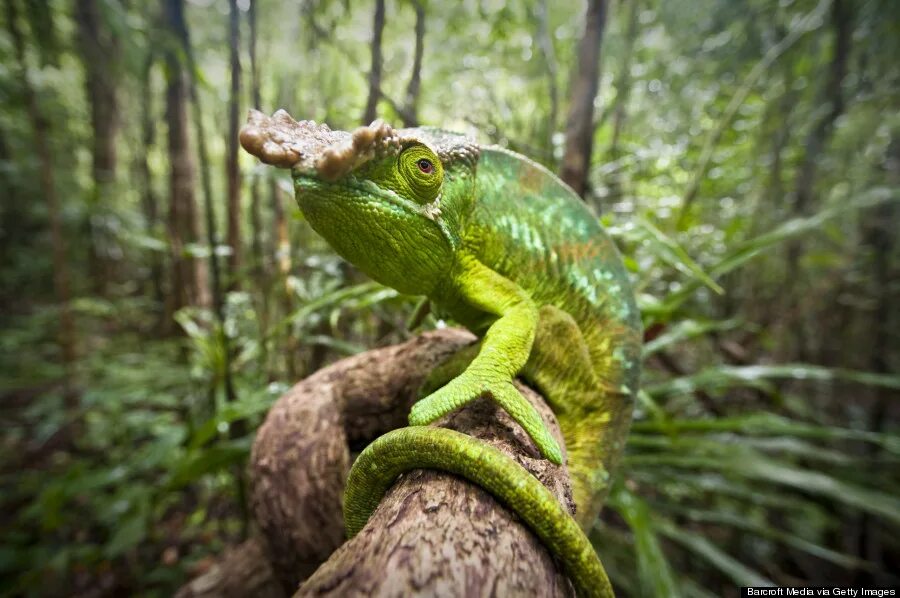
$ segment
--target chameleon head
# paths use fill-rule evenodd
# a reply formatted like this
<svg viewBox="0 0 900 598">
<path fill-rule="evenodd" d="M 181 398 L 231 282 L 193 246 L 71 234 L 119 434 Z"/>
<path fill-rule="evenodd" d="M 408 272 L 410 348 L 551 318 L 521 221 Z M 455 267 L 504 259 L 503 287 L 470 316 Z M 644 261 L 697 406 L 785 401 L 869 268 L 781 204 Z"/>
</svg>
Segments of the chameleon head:
<svg viewBox="0 0 900 598">
<path fill-rule="evenodd" d="M 308 222 L 338 253 L 376 280 L 406 293 L 427 294 L 447 275 L 459 239 L 460 221 L 473 194 L 474 171 L 478 156 L 477 147 L 464 137 L 430 129 L 394 129 L 380 120 L 351 132 L 337 131 L 310 121 L 296 121 L 280 109 L 271 118 L 253 110 L 239 136 L 243 147 L 264 162 L 292 170 L 296 199 Z"/>
</svg>

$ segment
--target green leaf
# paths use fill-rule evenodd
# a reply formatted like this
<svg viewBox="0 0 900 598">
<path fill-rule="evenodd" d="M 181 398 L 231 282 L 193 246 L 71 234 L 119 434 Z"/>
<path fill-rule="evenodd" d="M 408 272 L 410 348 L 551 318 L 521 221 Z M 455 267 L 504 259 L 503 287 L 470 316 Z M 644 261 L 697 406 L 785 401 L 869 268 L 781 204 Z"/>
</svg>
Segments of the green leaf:
<svg viewBox="0 0 900 598">
<path fill-rule="evenodd" d="M 252 438 L 248 437 L 231 441 L 223 442 L 213 446 L 191 451 L 174 467 L 168 482 L 169 489 L 177 489 L 195 481 L 208 474 L 220 471 L 234 465 L 243 463 L 249 456 Z"/>
<path fill-rule="evenodd" d="M 638 573 L 642 594 L 646 596 L 657 596 L 676 597 L 681 594 L 669 563 L 665 556 L 657 538 L 653 525 L 650 511 L 645 502 L 624 488 L 619 487 L 610 498 L 610 505 L 623 517 L 633 533 L 638 563 Z"/>
<path fill-rule="evenodd" d="M 719 366 L 711 367 L 691 375 L 679 377 L 650 386 L 645 389 L 650 395 L 657 399 L 692 393 L 699 390 L 708 391 L 721 391 L 744 385 L 767 391 L 774 390 L 771 381 L 781 379 L 828 381 L 842 380 L 873 386 L 900 390 L 900 376 L 857 371 L 806 364 L 783 364 L 781 365 Z"/>
<path fill-rule="evenodd" d="M 894 496 L 877 491 L 859 487 L 824 474 L 781 463 L 768 459 L 747 459 L 742 462 L 743 475 L 791 487 L 801 491 L 822 495 L 865 511 L 882 517 L 895 524 L 900 525 L 900 501 Z"/>
<path fill-rule="evenodd" d="M 643 357 L 645 358 L 671 345 L 700 336 L 713 331 L 723 331 L 735 329 L 741 325 L 740 321 L 735 319 L 720 321 L 710 321 L 706 322 L 688 319 L 679 322 L 670 328 L 667 332 L 644 344 L 643 349 Z"/>
<path fill-rule="evenodd" d="M 139 544 L 146 538 L 147 532 L 147 519 L 145 513 L 133 513 L 128 516 L 121 519 L 116 525 L 114 534 L 104 548 L 105 553 L 110 559 L 120 555 Z"/>
<path fill-rule="evenodd" d="M 740 244 L 735 250 L 731 251 L 709 270 L 709 275 L 714 278 L 719 277 L 741 266 L 764 252 L 785 241 L 820 229 L 824 223 L 849 211 L 871 208 L 886 202 L 900 200 L 900 192 L 894 189 L 885 187 L 876 187 L 854 200 L 823 210 L 812 216 L 791 219 L 770 231 Z M 683 288 L 667 297 L 660 306 L 664 311 L 673 312 L 685 302 L 702 284 L 695 280 L 686 283 Z"/>
<path fill-rule="evenodd" d="M 786 492 L 780 487 L 760 484 L 755 481 L 733 477 L 726 477 L 726 472 L 711 470 L 687 471 L 683 469 L 636 468 L 629 471 L 629 478 L 641 485 L 665 490 L 668 500 L 677 502 L 694 501 L 704 504 L 712 496 L 729 504 L 740 503 L 737 508 L 746 509 L 763 508 L 782 511 L 816 520 L 830 520 L 836 523 L 838 518 L 825 512 L 819 504 L 806 497 Z"/>
<path fill-rule="evenodd" d="M 651 252 L 656 256 L 680 272 L 697 280 L 711 289 L 718 294 L 724 294 L 724 289 L 711 278 L 688 254 L 677 242 L 669 237 L 649 221 L 643 218 L 638 218 L 635 225 L 644 231 L 642 236 Z"/>
<path fill-rule="evenodd" d="M 653 419 L 658 421 L 665 420 L 667 416 L 663 408 L 647 393 L 643 389 L 639 390 L 637 395 L 638 401 L 638 405 L 647 410 L 647 411 Z"/>
<path fill-rule="evenodd" d="M 252 400 L 243 400 L 220 407 L 217 413 L 198 427 L 192 436 L 189 445 L 189 449 L 198 449 L 217 436 L 222 428 L 233 422 L 264 412 L 271 406 L 271 402 L 261 400 L 257 397 L 252 397 Z"/>
<path fill-rule="evenodd" d="M 787 464 L 765 457 L 756 451 L 735 444 L 723 445 L 719 454 L 706 455 L 687 452 L 682 454 L 662 453 L 626 456 L 625 461 L 630 467 L 668 467 L 716 470 L 730 477 L 742 477 L 786 486 L 802 492 L 821 495 L 883 518 L 896 524 L 900 524 L 900 500 L 889 494 L 856 485 L 818 472 Z"/>
<path fill-rule="evenodd" d="M 366 346 L 359 344 L 346 341 L 325 335 L 307 335 L 299 337 L 306 345 L 319 345 L 328 347 L 343 355 L 354 355 L 362 352 L 366 350 Z"/>
<path fill-rule="evenodd" d="M 705 560 L 711 565 L 726 575 L 738 586 L 762 586 L 766 587 L 775 586 L 776 584 L 761 574 L 747 567 L 720 549 L 707 539 L 699 535 L 680 528 L 668 521 L 660 521 L 658 528 L 663 534 Z"/>
<path fill-rule="evenodd" d="M 668 505 L 669 510 L 697 522 L 723 525 L 737 529 L 779 542 L 847 569 L 871 569 L 872 565 L 857 557 L 831 550 L 814 542 L 786 531 L 752 521 L 746 517 L 733 512 L 707 511 L 689 508 L 684 508 L 678 505 Z"/>
<path fill-rule="evenodd" d="M 589 534 L 590 540 L 606 570 L 608 575 L 616 590 L 630 596 L 640 595 L 638 591 L 638 582 L 635 567 L 637 561 L 633 538 L 624 528 L 606 525 L 602 519 L 598 519 Z"/>
<path fill-rule="evenodd" d="M 811 438 L 825 440 L 857 440 L 869 442 L 878 445 L 895 454 L 900 454 L 900 438 L 895 435 L 813 424 L 795 421 L 772 413 L 749 413 L 744 415 L 722 418 L 690 419 L 668 419 L 663 423 L 656 421 L 647 421 L 635 422 L 632 428 L 634 432 L 662 431 L 671 434 L 719 432 L 735 432 L 747 435 L 779 435 Z"/>
<path fill-rule="evenodd" d="M 305 304 L 280 322 L 275 328 L 282 328 L 291 324 L 304 325 L 312 314 L 321 311 L 341 305 L 352 299 L 385 289 L 383 285 L 373 282 L 368 282 L 331 291 Z M 397 291 L 391 290 L 395 295 Z"/>
</svg>

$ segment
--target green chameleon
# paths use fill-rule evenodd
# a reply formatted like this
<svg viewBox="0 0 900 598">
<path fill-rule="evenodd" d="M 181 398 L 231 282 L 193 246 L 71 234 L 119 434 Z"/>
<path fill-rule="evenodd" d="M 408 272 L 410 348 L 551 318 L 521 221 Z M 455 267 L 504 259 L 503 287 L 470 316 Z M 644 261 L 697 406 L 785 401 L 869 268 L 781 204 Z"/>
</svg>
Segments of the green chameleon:
<svg viewBox="0 0 900 598">
<path fill-rule="evenodd" d="M 641 326 L 629 281 L 616 248 L 586 205 L 552 173 L 529 159 L 500 147 L 479 145 L 464 136 L 432 128 L 395 129 L 378 120 L 349 134 L 309 121 L 297 122 L 282 110 L 269 117 L 253 110 L 240 136 L 243 148 L 266 163 L 292 169 L 297 202 L 311 226 L 341 255 L 372 278 L 403 293 L 426 296 L 434 307 L 479 335 L 480 342 L 438 369 L 426 385 L 435 390 L 412 406 L 408 427 L 390 432 L 374 441 L 353 464 L 345 495 L 345 521 L 350 537 L 361 529 L 397 476 L 410 469 L 429 468 L 453 472 L 485 488 L 517 513 L 559 559 L 580 595 L 613 595 L 609 581 L 582 528 L 589 529 L 597 517 L 610 482 L 609 473 L 623 449 L 639 379 Z M 489 396 L 523 427 L 545 459 L 562 464 L 563 454 L 534 407 L 514 388 L 513 379 L 519 374 L 542 393 L 558 418 L 566 446 L 576 512 L 574 520 L 538 480 L 506 455 L 471 437 L 448 429 L 424 426 L 477 398 Z"/>
</svg>

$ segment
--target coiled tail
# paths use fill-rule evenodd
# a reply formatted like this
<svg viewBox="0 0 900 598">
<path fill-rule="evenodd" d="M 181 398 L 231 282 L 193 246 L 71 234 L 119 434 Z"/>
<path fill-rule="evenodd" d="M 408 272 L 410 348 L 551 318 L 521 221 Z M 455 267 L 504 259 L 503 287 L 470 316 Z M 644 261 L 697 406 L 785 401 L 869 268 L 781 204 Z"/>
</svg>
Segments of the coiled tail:
<svg viewBox="0 0 900 598">
<path fill-rule="evenodd" d="M 350 472 L 345 493 L 344 517 L 348 535 L 352 538 L 362 529 L 390 487 L 401 473 L 416 469 L 432 469 L 456 474 L 482 487 L 520 517 L 561 563 L 580 596 L 610 597 L 614 595 L 603 567 L 588 539 L 579 526 L 545 486 L 520 465 L 497 449 L 472 437 L 449 429 L 425 426 L 396 429 L 376 439 L 359 455 Z"/>
</svg>

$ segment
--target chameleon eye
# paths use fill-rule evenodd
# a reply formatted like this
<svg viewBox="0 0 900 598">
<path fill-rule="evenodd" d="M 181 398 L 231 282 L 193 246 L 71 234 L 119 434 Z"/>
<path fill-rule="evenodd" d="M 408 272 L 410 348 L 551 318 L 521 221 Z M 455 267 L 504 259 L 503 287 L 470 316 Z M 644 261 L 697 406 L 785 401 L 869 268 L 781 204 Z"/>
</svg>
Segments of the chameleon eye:
<svg viewBox="0 0 900 598">
<path fill-rule="evenodd" d="M 406 191 L 406 197 L 419 204 L 426 204 L 432 202 L 439 195 L 443 180 L 443 171 L 442 164 L 435 152 L 423 144 L 419 143 L 414 143 L 404 149 L 398 158 L 397 165 L 397 171 L 400 177 L 400 182 Z"/>
<path fill-rule="evenodd" d="M 432 162 L 426 158 L 422 158 L 417 161 L 417 165 L 420 171 L 426 174 L 432 174 L 434 171 L 434 166 Z"/>
</svg>

